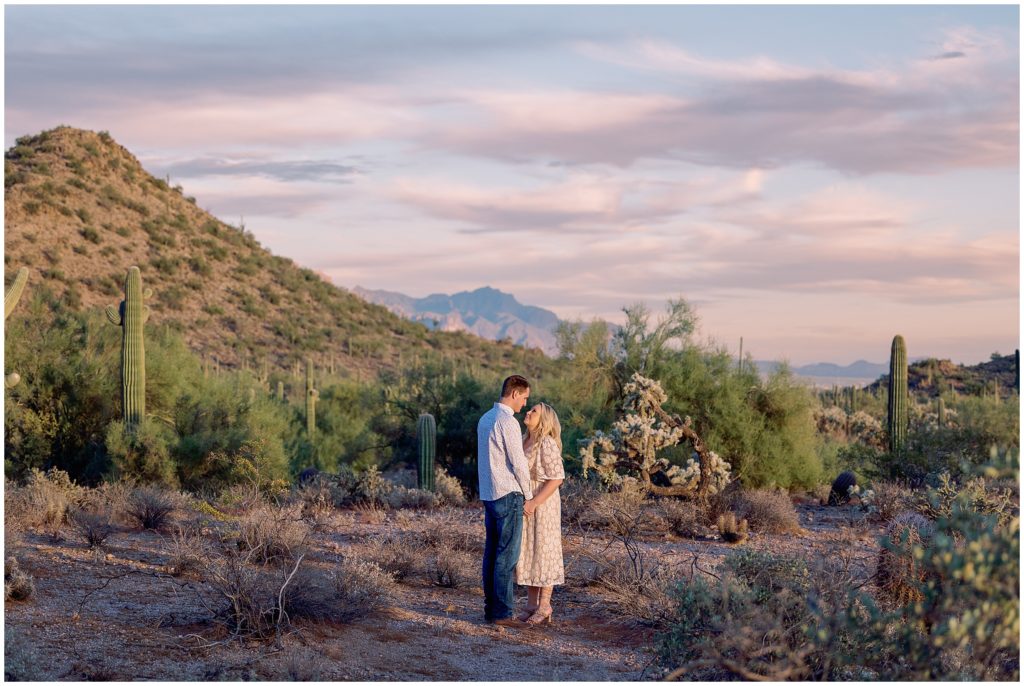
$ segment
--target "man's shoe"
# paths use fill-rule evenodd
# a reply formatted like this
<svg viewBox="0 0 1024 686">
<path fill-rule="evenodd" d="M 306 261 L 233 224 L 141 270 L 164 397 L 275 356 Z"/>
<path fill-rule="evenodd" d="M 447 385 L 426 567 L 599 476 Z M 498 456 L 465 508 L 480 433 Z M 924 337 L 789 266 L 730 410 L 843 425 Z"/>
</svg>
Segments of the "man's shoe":
<svg viewBox="0 0 1024 686">
<path fill-rule="evenodd" d="M 522 628 L 523 623 L 512 617 L 490 620 L 490 624 L 508 628 Z"/>
</svg>

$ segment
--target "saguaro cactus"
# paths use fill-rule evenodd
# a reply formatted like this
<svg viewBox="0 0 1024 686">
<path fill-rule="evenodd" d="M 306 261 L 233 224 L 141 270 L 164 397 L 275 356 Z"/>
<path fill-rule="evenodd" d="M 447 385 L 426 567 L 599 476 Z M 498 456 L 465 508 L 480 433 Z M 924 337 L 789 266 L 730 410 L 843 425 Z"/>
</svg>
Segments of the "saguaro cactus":
<svg viewBox="0 0 1024 686">
<path fill-rule="evenodd" d="M 19 269 L 19 270 L 10 288 L 5 291 L 5 321 L 9 316 L 19 301 L 28 279 L 29 270 L 26 266 Z"/>
<path fill-rule="evenodd" d="M 318 390 L 314 388 L 313 371 L 313 367 L 312 360 L 307 358 L 306 363 L 306 401 L 307 431 L 309 439 L 313 440 L 316 428 L 315 417 L 315 407 L 319 394 Z"/>
<path fill-rule="evenodd" d="M 945 420 L 945 406 L 944 401 L 941 395 L 936 399 L 936 410 L 937 420 L 938 426 L 942 427 L 945 426 L 946 421 Z"/>
<path fill-rule="evenodd" d="M 908 422 L 908 405 L 909 401 L 908 382 L 907 354 L 905 341 L 901 335 L 896 335 L 893 340 L 891 350 L 888 396 L 888 432 L 890 452 L 895 455 L 902 454 L 906 446 Z"/>
<path fill-rule="evenodd" d="M 124 286 L 125 296 L 117 309 L 109 305 L 105 311 L 107 317 L 113 324 L 123 327 L 121 365 L 123 416 L 126 426 L 135 428 L 145 415 L 145 360 L 143 327 L 149 316 L 149 308 L 142 302 L 151 296 L 151 289 L 142 289 L 141 272 L 137 266 L 131 266 L 127 273 Z"/>
<path fill-rule="evenodd" d="M 21 267 L 9 289 L 5 290 L 5 320 L 9 317 L 19 301 L 28 279 L 29 271 L 28 267 Z M 5 377 L 4 383 L 6 388 L 12 388 L 18 384 L 20 380 L 20 375 L 16 372 L 12 372 Z"/>
<path fill-rule="evenodd" d="M 285 398 L 284 385 L 283 381 L 278 380 L 276 386 L 276 396 L 278 400 L 283 402 Z"/>
<path fill-rule="evenodd" d="M 436 423 L 434 417 L 428 413 L 424 413 L 419 416 L 417 427 L 417 436 L 419 451 L 417 466 L 418 480 L 418 487 L 423 490 L 434 491 L 435 474 L 434 470 L 436 450 Z"/>
</svg>

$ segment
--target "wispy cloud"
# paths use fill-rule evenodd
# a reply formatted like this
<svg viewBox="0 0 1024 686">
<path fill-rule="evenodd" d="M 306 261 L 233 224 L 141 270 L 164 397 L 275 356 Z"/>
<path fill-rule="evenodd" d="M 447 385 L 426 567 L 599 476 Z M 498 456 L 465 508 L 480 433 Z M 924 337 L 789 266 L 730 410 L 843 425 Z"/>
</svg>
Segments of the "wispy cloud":
<svg viewBox="0 0 1024 686">
<path fill-rule="evenodd" d="M 358 171 L 358 167 L 328 160 L 281 160 L 250 156 L 246 157 L 209 155 L 195 158 L 169 161 L 161 160 L 144 160 L 148 165 L 174 176 L 182 176 L 193 178 L 216 176 L 261 176 L 286 182 L 301 181 L 345 181 Z"/>
<path fill-rule="evenodd" d="M 627 166 L 642 158 L 674 158 L 711 165 L 770 168 L 793 163 L 810 162 L 848 173 L 895 172 L 929 174 L 948 169 L 1016 166 L 1018 151 L 1018 89 L 1012 54 L 997 38 L 976 38 L 969 49 L 965 38 L 946 41 L 964 55 L 951 69 L 926 58 L 875 70 L 847 70 L 789 65 L 767 58 L 720 60 L 705 59 L 665 42 L 644 40 L 617 46 L 584 44 L 580 51 L 590 57 L 638 69 L 667 71 L 689 79 L 672 93 L 640 94 L 551 91 L 498 96 L 488 92 L 463 95 L 467 107 L 480 113 L 479 120 L 431 139 L 460 152 L 515 160 L 549 158 L 575 164 L 609 163 Z"/>
</svg>

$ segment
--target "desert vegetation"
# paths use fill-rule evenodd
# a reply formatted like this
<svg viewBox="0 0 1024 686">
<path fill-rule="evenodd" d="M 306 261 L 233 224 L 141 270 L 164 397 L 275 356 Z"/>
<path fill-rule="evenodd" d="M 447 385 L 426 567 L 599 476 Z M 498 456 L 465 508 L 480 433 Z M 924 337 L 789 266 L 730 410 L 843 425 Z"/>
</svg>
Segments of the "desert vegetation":
<svg viewBox="0 0 1024 686">
<path fill-rule="evenodd" d="M 894 337 L 890 374 L 868 388 L 811 389 L 782 367 L 769 376 L 695 336 L 698 317 L 686 300 L 674 300 L 659 316 L 638 305 L 624 308 L 626 324 L 612 334 L 603 322 L 563 324 L 558 358 L 433 331 L 348 302 L 329 284 L 262 251 L 248 234 L 203 215 L 169 182 L 149 177 L 107 136 L 60 129 L 22 140 L 6 154 L 9 280 L 5 295 L 5 676 L 11 679 L 486 679 L 488 653 L 518 665 L 514 678 L 761 680 L 1017 679 L 1019 675 L 1019 377 L 1016 358 L 999 356 L 971 371 L 933 361 L 908 364 L 908 341 Z M 558 614 L 571 620 L 542 634 L 508 635 L 483 623 L 478 577 L 483 541 L 482 511 L 476 497 L 476 421 L 492 405 L 502 377 L 514 371 L 530 376 L 534 394 L 561 415 L 567 479 L 561 489 L 567 582 L 554 596 Z M 67 241 L 31 240 L 50 213 L 76 223 Z M 261 319 L 267 337 L 259 346 L 249 318 Z M 85 252 L 62 250 L 78 240 Z"/>
</svg>

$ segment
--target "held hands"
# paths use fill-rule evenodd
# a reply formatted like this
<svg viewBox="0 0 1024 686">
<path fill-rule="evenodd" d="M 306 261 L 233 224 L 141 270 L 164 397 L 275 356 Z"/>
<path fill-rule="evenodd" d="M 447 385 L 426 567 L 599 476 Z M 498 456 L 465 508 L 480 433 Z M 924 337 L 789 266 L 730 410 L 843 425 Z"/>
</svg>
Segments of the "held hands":
<svg viewBox="0 0 1024 686">
<path fill-rule="evenodd" d="M 532 516 L 536 509 L 537 505 L 535 499 L 530 499 L 525 502 L 523 506 L 523 511 L 525 516 Z"/>
</svg>

